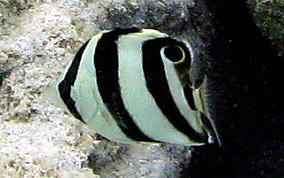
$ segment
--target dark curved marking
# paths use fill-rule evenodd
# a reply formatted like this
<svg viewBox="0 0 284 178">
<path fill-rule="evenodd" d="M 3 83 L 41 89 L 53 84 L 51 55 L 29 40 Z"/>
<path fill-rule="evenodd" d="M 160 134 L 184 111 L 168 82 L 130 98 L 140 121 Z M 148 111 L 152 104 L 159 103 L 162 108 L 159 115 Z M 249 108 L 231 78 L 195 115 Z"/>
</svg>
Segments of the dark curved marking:
<svg viewBox="0 0 284 178">
<path fill-rule="evenodd" d="M 79 68 L 80 63 L 82 58 L 82 55 L 86 47 L 89 42 L 89 39 L 78 51 L 75 56 L 66 74 L 63 79 L 58 86 L 59 93 L 61 98 L 69 110 L 76 118 L 85 123 L 81 115 L 77 109 L 75 105 L 75 101 L 72 99 L 71 94 L 71 88 L 74 84 L 76 79 Z"/>
<path fill-rule="evenodd" d="M 116 121 L 121 130 L 125 133 L 127 137 L 137 141 L 154 141 L 143 133 L 135 123 L 133 119 L 125 107 L 121 96 L 121 92 L 119 84 L 118 51 L 116 42 L 119 36 L 130 33 L 139 32 L 139 29 L 133 28 L 135 29 L 116 29 L 110 32 L 103 34 L 100 40 L 98 41 L 96 51 L 95 50 L 94 62 L 96 70 L 97 79 L 97 83 L 100 94 L 104 103 L 107 107 L 112 116 Z"/>
<path fill-rule="evenodd" d="M 203 143 L 207 141 L 207 137 L 203 135 L 199 134 L 193 129 L 182 115 L 176 105 L 170 92 L 170 91 L 166 76 L 163 62 L 160 56 L 160 49 L 164 46 L 178 43 L 175 39 L 169 38 L 162 38 L 151 40 L 145 42 L 142 47 L 143 63 L 143 68 L 148 90 L 149 90 L 155 100 L 156 103 L 172 125 L 178 130 L 188 136 L 192 141 L 201 142 Z"/>
<path fill-rule="evenodd" d="M 194 102 L 193 93 L 192 89 L 188 86 L 185 86 L 184 89 L 184 94 L 186 98 L 187 102 L 192 110 L 197 110 L 196 107 L 195 103 Z"/>
</svg>

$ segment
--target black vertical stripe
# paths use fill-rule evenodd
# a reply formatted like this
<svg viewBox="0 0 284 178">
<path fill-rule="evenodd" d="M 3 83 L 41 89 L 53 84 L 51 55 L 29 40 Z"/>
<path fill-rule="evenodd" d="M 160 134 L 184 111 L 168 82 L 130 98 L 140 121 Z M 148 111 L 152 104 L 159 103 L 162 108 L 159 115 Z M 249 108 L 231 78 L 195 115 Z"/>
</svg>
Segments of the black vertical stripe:
<svg viewBox="0 0 284 178">
<path fill-rule="evenodd" d="M 59 93 L 61 98 L 69 110 L 76 118 L 85 123 L 85 122 L 77 109 L 75 105 L 75 101 L 72 99 L 71 94 L 71 88 L 74 84 L 76 79 L 79 68 L 80 63 L 82 58 L 82 55 L 86 47 L 89 42 L 89 39 L 78 51 L 69 68 L 66 74 L 63 79 L 58 86 Z"/>
<path fill-rule="evenodd" d="M 192 140 L 198 142 L 207 142 L 207 136 L 199 134 L 193 129 L 182 115 L 176 105 L 172 97 L 167 80 L 166 76 L 163 62 L 160 56 L 160 49 L 165 46 L 178 43 L 177 41 L 171 38 L 167 37 L 168 38 L 162 38 L 146 41 L 143 45 L 142 49 L 143 61 L 143 68 L 146 81 L 148 89 L 154 98 L 156 103 L 164 114 L 175 128 L 186 135 Z"/>
<path fill-rule="evenodd" d="M 192 110 L 197 110 L 196 106 L 194 102 L 193 94 L 193 90 L 187 85 L 188 86 L 185 86 L 183 90 L 184 90 L 184 94 L 186 98 L 187 102 Z"/>
<path fill-rule="evenodd" d="M 116 29 L 110 32 L 103 34 L 101 38 L 98 42 L 94 58 L 94 62 L 96 70 L 98 88 L 101 96 L 104 103 L 122 131 L 130 138 L 137 141 L 154 141 L 143 133 L 138 127 L 129 113 L 126 109 L 121 97 L 121 93 L 119 84 L 118 63 L 118 51 L 116 42 L 119 36 L 126 34 L 141 31 L 138 29 L 135 28 L 131 29 Z"/>
</svg>

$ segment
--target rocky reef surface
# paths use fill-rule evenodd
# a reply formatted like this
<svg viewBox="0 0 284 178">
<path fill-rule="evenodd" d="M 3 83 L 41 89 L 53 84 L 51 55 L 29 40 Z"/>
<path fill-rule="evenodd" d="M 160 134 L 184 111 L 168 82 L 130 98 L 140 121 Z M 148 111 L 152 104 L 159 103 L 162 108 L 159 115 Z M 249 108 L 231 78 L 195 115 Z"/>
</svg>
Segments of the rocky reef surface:
<svg viewBox="0 0 284 178">
<path fill-rule="evenodd" d="M 122 145 L 99 139 L 96 135 L 83 124 L 67 115 L 61 110 L 49 104 L 41 95 L 43 90 L 57 78 L 74 55 L 77 49 L 88 39 L 101 30 L 121 26 L 152 27 L 189 41 L 194 41 L 197 52 L 204 47 L 207 33 L 205 27 L 210 27 L 210 23 L 206 24 L 206 13 L 200 13 L 203 6 L 191 11 L 191 7 L 195 6 L 194 1 L 176 1 L 156 0 L 150 1 L 128 0 L 101 0 L 97 1 L 85 0 L 0 0 L 0 158 L 0 177 L 95 177 L 99 175 L 103 177 L 139 177 L 175 177 L 182 174 L 182 171 L 190 160 L 190 152 L 188 148 L 176 145 Z M 257 1 L 249 1 L 256 21 L 268 37 L 272 39 L 279 48 L 279 55 L 283 50 L 283 1 Z M 192 22 L 192 16 L 196 16 L 196 21 Z M 188 24 L 195 25 L 194 29 Z M 189 38 L 188 34 L 193 34 Z"/>
</svg>

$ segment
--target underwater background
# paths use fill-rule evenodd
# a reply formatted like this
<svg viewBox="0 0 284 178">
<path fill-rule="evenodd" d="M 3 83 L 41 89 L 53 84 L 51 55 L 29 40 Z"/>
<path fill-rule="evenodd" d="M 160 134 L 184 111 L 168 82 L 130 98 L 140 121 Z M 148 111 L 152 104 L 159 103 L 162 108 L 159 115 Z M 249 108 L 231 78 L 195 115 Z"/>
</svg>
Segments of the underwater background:
<svg viewBox="0 0 284 178">
<path fill-rule="evenodd" d="M 155 0 L 150 1 L 128 0 L 100 0 L 96 1 L 84 0 L 0 0 L 0 158 L 0 177 L 95 177 L 99 175 L 107 177 L 143 177 L 179 177 L 186 176 L 191 153 L 189 148 L 177 145 L 163 144 L 159 146 L 145 145 L 124 145 L 102 140 L 78 121 L 64 114 L 62 110 L 48 104 L 41 96 L 42 90 L 57 78 L 79 48 L 84 42 L 102 29 L 110 29 L 116 27 L 151 27 L 188 41 L 192 43 L 197 55 L 201 58 L 208 56 L 207 51 L 209 39 L 214 33 L 210 14 L 202 1 L 181 0 L 177 1 Z M 284 0 L 251 0 L 246 3 L 256 23 L 264 35 L 270 39 L 279 56 L 284 56 Z M 283 151 L 279 157 L 283 157 L 284 147 L 276 148 Z"/>
</svg>

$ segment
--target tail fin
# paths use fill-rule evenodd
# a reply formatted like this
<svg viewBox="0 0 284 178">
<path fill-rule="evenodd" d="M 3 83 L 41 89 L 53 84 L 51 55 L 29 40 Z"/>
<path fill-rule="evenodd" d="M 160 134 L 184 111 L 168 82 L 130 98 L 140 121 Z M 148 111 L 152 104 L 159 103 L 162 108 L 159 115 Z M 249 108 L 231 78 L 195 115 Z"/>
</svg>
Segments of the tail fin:
<svg viewBox="0 0 284 178">
<path fill-rule="evenodd" d="M 58 84 L 59 82 L 58 81 L 45 88 L 42 94 L 43 98 L 43 99 L 48 101 L 52 104 L 60 108 L 69 113 L 69 111 L 65 104 L 61 98 L 58 90 Z"/>
</svg>

